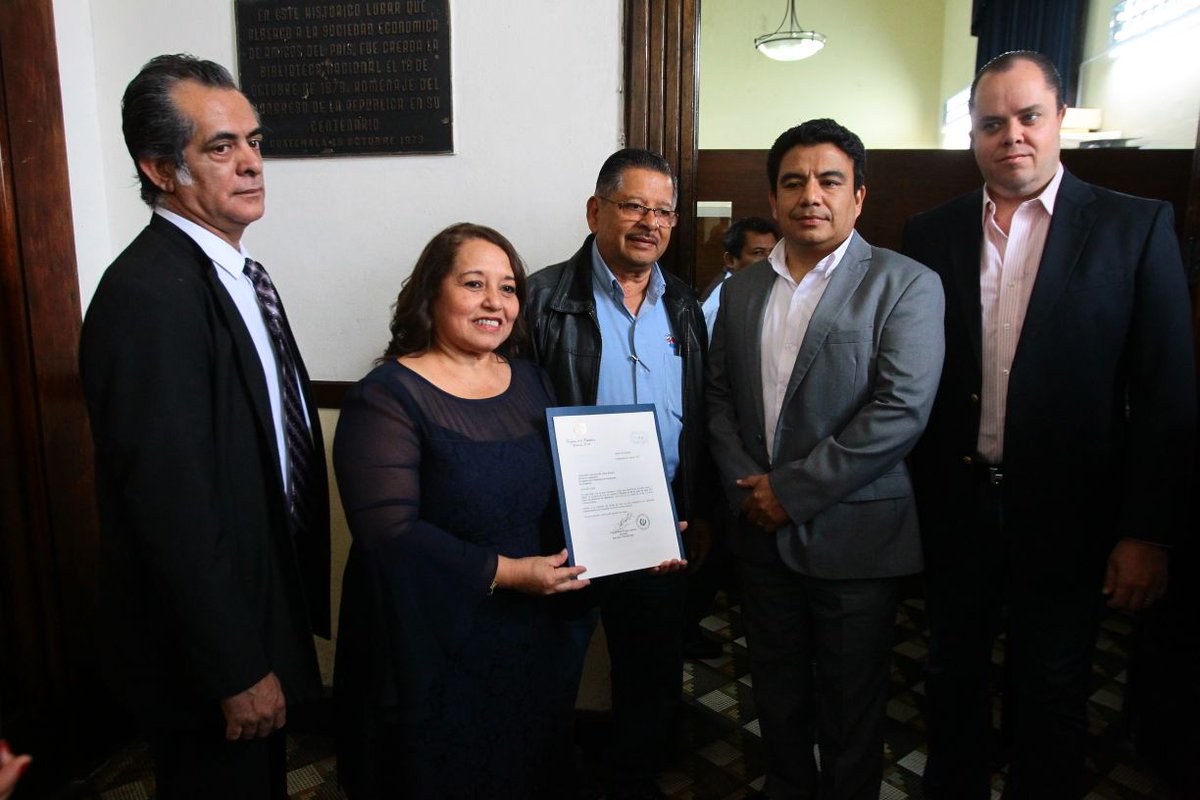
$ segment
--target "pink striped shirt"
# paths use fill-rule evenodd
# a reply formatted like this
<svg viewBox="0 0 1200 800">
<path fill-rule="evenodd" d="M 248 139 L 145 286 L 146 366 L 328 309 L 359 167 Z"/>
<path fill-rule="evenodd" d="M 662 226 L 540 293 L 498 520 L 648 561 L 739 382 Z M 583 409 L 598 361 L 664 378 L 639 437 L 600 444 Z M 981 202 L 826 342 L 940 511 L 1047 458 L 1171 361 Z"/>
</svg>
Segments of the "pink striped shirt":
<svg viewBox="0 0 1200 800">
<path fill-rule="evenodd" d="M 995 221 L 995 205 L 985 186 L 982 219 L 984 236 L 980 262 L 980 290 L 982 321 L 982 379 L 980 428 L 977 445 L 978 455 L 987 463 L 1000 464 L 1003 460 L 1004 428 L 1010 371 L 1044 248 L 1063 171 L 1061 163 L 1052 180 L 1038 196 L 1022 203 L 1014 213 L 1006 236 Z"/>
</svg>

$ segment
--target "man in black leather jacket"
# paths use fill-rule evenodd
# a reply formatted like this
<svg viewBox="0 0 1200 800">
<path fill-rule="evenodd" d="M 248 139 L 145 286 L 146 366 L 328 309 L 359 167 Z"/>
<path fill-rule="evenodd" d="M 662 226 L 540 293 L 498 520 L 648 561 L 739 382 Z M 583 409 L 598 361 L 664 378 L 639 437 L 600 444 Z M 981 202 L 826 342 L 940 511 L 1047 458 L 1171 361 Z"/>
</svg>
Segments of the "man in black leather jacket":
<svg viewBox="0 0 1200 800">
<path fill-rule="evenodd" d="M 644 150 L 626 149 L 611 155 L 600 170 L 595 193 L 588 201 L 587 214 L 591 234 L 572 258 L 530 275 L 525 315 L 531 334 L 531 357 L 548 372 L 561 406 L 655 401 L 677 512 L 691 525 L 684 535 L 693 564 L 703 557 L 707 542 L 705 486 L 713 481 L 704 429 L 703 378 L 707 341 L 702 314 L 692 287 L 657 266 L 676 221 L 677 182 L 664 158 Z M 612 665 L 613 730 L 609 798 L 662 797 L 654 783 L 681 691 L 684 574 L 641 571 L 597 579 L 585 592 L 587 605 L 575 626 L 579 670 L 598 616 L 603 618 Z"/>
</svg>

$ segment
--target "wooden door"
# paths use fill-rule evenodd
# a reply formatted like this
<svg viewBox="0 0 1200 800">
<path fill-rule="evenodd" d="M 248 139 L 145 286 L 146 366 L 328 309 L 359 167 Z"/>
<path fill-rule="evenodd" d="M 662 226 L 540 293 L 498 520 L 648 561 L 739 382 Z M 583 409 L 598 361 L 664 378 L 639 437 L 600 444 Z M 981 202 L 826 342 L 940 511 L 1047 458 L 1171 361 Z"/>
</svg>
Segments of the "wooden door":
<svg viewBox="0 0 1200 800">
<path fill-rule="evenodd" d="M 77 347 L 81 315 L 51 0 L 6 0 L 0 4 L 0 721 L 14 748 L 38 752 L 37 766 L 28 778 L 51 779 L 88 748 L 94 712 L 103 695 L 96 690 L 94 596 L 97 545 L 90 440 L 77 370 Z"/>
</svg>

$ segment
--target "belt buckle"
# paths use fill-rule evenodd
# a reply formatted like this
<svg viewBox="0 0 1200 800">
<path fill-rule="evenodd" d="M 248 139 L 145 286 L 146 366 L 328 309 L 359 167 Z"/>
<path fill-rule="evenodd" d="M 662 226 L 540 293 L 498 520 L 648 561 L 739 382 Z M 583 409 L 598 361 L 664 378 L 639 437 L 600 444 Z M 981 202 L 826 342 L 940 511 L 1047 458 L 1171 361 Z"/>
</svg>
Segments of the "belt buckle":
<svg viewBox="0 0 1200 800">
<path fill-rule="evenodd" d="M 1004 478 L 1003 468 L 999 466 L 988 466 L 988 484 L 995 486 L 1001 484 Z"/>
</svg>

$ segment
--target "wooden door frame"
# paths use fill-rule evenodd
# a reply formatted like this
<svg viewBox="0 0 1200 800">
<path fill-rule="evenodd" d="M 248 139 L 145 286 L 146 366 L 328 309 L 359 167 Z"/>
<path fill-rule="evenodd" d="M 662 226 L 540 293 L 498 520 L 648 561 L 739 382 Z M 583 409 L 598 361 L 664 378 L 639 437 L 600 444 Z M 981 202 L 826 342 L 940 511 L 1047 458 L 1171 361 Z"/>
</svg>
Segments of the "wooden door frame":
<svg viewBox="0 0 1200 800">
<path fill-rule="evenodd" d="M 0 394 L 0 651 L 0 718 L 14 746 L 39 749 L 39 764 L 62 763 L 86 745 L 88 710 L 96 700 L 95 590 L 98 531 L 94 503 L 91 441 L 76 363 L 81 314 L 52 2 L 48 0 L 6 0 L 0 4 L 0 373 L 4 378 Z"/>
<path fill-rule="evenodd" d="M 627 146 L 644 148 L 662 154 L 671 165 L 679 181 L 678 208 L 681 214 L 679 225 L 672 233 L 670 246 L 660 261 L 665 268 L 691 284 L 695 280 L 695 225 L 698 86 L 699 0 L 625 0 L 624 11 L 625 43 L 625 125 Z"/>
</svg>

